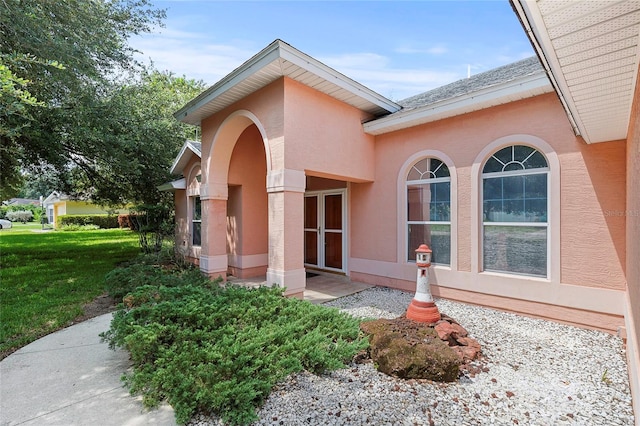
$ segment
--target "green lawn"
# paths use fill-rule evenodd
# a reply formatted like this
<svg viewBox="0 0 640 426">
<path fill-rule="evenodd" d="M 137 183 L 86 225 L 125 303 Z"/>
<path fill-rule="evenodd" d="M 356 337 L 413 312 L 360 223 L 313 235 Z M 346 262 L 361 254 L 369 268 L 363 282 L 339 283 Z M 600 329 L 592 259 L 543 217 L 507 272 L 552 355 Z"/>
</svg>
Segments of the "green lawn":
<svg viewBox="0 0 640 426">
<path fill-rule="evenodd" d="M 136 256 L 140 251 L 136 234 L 123 230 L 108 230 L 65 232 L 58 231 L 38 232 L 42 227 L 38 224 L 14 224 L 14 228 L 0 231 L 0 359 L 17 349 L 47 334 L 66 326 L 75 318 L 83 313 L 82 306 L 104 292 L 104 276 L 118 263 Z"/>
</svg>

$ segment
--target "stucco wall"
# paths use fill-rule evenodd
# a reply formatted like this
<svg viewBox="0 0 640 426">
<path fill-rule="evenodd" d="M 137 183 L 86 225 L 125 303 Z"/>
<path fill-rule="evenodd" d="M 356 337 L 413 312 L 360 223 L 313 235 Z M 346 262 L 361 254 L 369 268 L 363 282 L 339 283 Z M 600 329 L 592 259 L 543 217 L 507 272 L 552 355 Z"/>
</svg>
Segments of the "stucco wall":
<svg viewBox="0 0 640 426">
<path fill-rule="evenodd" d="M 265 273 L 267 264 L 268 246 L 268 199 L 266 189 L 266 161 L 264 149 L 260 133 L 255 126 L 249 126 L 240 136 L 234 148 L 231 159 L 229 171 L 229 197 L 227 207 L 227 225 L 228 253 L 230 254 L 229 265 L 234 268 L 233 274 L 245 277 Z"/>
<path fill-rule="evenodd" d="M 627 192 L 625 214 L 627 235 L 626 240 L 626 274 L 628 291 L 627 296 L 627 323 L 628 345 L 627 352 L 629 360 L 630 379 L 633 395 L 636 419 L 640 418 L 640 189 L 638 185 L 640 181 L 640 83 L 636 83 L 636 86 L 626 148 L 627 170 Z"/>
<path fill-rule="evenodd" d="M 285 109 L 286 123 L 285 132 L 286 160 L 287 168 L 305 171 L 307 175 L 359 182 L 374 180 L 374 137 L 364 133 L 361 123 L 367 119 L 368 115 L 357 109 L 290 79 L 285 79 Z"/>
<path fill-rule="evenodd" d="M 267 163 L 272 169 L 278 169 L 284 167 L 284 150 L 282 145 L 284 128 L 284 80 L 280 79 L 259 90 L 218 113 L 203 120 L 201 124 L 202 134 L 202 149 L 203 167 L 206 171 L 203 177 L 203 184 L 207 185 L 212 179 L 210 168 L 212 159 L 222 166 L 221 177 L 226 182 L 228 174 L 228 165 L 236 142 L 241 133 L 248 127 L 253 124 L 249 119 L 240 119 L 239 111 L 246 115 L 250 114 L 259 122 L 265 138 L 269 141 L 270 150 L 268 154 Z"/>
<path fill-rule="evenodd" d="M 519 300 L 528 300 L 541 306 L 550 304 L 586 311 L 576 315 L 576 323 L 587 324 L 595 320 L 589 312 L 599 312 L 609 315 L 605 329 L 614 330 L 622 321 L 625 280 L 625 219 L 610 212 L 625 209 L 625 142 L 621 141 L 588 146 L 574 135 L 556 96 L 550 94 L 382 135 L 376 137 L 375 182 L 351 184 L 351 253 L 352 277 L 382 284 L 411 289 L 414 270 L 403 258 L 403 240 L 398 235 L 398 219 L 403 207 L 398 208 L 399 192 L 404 190 L 399 171 L 410 156 L 422 151 L 440 152 L 451 159 L 455 167 L 457 214 L 457 234 L 452 232 L 452 250 L 456 250 L 457 264 L 447 267 L 432 267 L 432 283 L 443 287 L 442 295 L 472 300 L 478 297 L 466 292 L 480 292 L 508 299 L 492 301 L 498 306 L 515 310 L 536 312 L 540 308 L 532 304 L 526 308 Z M 484 158 L 478 158 L 486 147 L 503 139 L 518 143 L 518 135 L 523 139 L 540 141 L 551 149 L 559 165 L 550 178 L 559 188 L 558 205 L 552 205 L 559 219 L 559 228 L 554 235 L 558 242 L 551 249 L 553 265 L 557 265 L 557 273 L 545 280 L 482 273 L 476 257 L 481 249 L 478 214 L 473 211 L 478 206 L 479 170 Z M 567 314 L 549 307 L 547 316 L 558 319 Z"/>
</svg>

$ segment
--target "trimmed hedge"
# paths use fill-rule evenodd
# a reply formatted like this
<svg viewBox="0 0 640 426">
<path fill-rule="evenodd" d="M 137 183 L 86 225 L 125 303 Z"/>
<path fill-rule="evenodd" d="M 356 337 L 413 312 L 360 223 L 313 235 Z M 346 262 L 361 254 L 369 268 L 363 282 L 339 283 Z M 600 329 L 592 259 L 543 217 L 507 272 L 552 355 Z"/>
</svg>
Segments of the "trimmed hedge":
<svg viewBox="0 0 640 426">
<path fill-rule="evenodd" d="M 85 225 L 95 225 L 102 229 L 106 229 L 119 228 L 118 216 L 114 215 L 63 215 L 57 217 L 56 226 L 60 228 L 65 226 L 72 225 L 84 226 Z"/>
</svg>

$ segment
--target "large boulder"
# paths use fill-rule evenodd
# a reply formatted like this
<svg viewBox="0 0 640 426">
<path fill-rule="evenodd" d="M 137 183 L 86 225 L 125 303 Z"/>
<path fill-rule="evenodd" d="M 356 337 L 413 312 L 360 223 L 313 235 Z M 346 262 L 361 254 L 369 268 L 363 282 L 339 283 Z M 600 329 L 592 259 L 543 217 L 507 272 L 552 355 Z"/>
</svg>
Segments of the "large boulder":
<svg viewBox="0 0 640 426">
<path fill-rule="evenodd" d="M 455 381 L 459 375 L 459 366 L 463 363 L 460 355 L 449 346 L 448 342 L 440 338 L 436 329 L 425 324 L 413 321 L 404 317 L 391 320 L 384 319 L 362 322 L 361 329 L 369 335 L 370 345 L 370 355 L 378 370 L 389 375 L 405 379 L 427 379 L 442 382 L 448 382 Z"/>
</svg>

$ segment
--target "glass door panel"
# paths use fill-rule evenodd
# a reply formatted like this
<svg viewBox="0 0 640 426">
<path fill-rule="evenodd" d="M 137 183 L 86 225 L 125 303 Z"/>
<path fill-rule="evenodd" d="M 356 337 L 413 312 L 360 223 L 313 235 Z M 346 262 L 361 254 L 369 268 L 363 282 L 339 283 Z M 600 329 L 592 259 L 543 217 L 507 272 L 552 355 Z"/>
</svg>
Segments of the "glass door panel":
<svg viewBox="0 0 640 426">
<path fill-rule="evenodd" d="M 319 234 L 318 217 L 318 196 L 305 196 L 304 201 L 304 263 L 315 266 L 319 266 L 318 261 L 319 257 L 318 254 L 319 243 L 318 238 Z"/>
<path fill-rule="evenodd" d="M 324 248 L 324 267 L 343 270 L 343 232 L 342 228 L 343 216 L 343 193 L 338 194 L 330 194 L 324 195 L 323 200 L 324 208 L 323 212 L 324 220 L 323 232 Z"/>
<path fill-rule="evenodd" d="M 343 192 L 336 193 L 335 191 L 320 191 L 311 195 L 306 195 L 304 199 L 304 265 L 325 269 L 344 271 L 344 209 Z"/>
<path fill-rule="evenodd" d="M 343 255 L 342 250 L 342 233 L 325 232 L 325 267 L 330 268 L 342 270 L 342 259 Z"/>
</svg>

